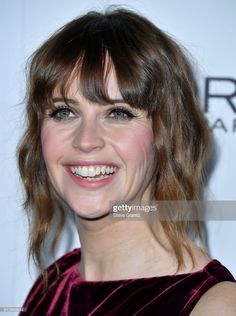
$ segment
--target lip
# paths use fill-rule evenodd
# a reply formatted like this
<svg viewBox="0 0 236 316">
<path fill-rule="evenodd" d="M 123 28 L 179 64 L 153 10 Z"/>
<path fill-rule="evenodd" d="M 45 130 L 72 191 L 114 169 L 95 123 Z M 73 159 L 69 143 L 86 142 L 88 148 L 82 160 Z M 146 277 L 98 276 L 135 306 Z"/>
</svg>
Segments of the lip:
<svg viewBox="0 0 236 316">
<path fill-rule="evenodd" d="M 114 180 L 119 171 L 119 167 L 115 164 L 112 162 L 107 161 L 87 160 L 80 161 L 76 160 L 78 161 L 71 161 L 64 166 L 65 169 L 70 178 L 72 179 L 74 183 L 80 187 L 93 190 L 101 188 L 105 186 L 111 182 L 113 180 Z M 89 166 L 92 165 L 104 165 L 113 166 L 117 168 L 115 173 L 110 176 L 106 178 L 94 181 L 90 181 L 85 179 L 80 178 L 80 177 L 73 174 L 72 173 L 70 167 L 75 166 Z"/>
</svg>

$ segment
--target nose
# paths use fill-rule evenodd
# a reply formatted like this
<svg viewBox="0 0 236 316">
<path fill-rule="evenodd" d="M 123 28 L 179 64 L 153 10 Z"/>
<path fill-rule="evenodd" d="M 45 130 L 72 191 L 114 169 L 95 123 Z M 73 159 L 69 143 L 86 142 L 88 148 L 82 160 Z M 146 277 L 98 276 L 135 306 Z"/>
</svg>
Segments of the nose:
<svg viewBox="0 0 236 316">
<path fill-rule="evenodd" d="M 79 151 L 86 153 L 103 148 L 105 144 L 104 136 L 105 136 L 103 131 L 101 127 L 98 123 L 90 120 L 84 120 L 76 130 L 74 134 L 72 146 L 77 150 L 81 150 Z"/>
</svg>

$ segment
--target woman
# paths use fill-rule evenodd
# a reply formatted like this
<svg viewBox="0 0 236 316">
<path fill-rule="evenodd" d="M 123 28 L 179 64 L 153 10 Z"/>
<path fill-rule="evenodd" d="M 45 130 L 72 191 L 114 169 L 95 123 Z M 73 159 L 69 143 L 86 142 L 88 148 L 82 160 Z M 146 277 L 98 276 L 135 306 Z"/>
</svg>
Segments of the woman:
<svg viewBox="0 0 236 316">
<path fill-rule="evenodd" d="M 148 215 L 140 220 L 118 220 L 114 218 L 113 205 L 117 203 L 140 204 L 144 201 L 159 200 L 200 200 L 203 183 L 203 167 L 210 149 L 210 138 L 207 124 L 197 102 L 195 81 L 189 63 L 178 45 L 170 38 L 145 18 L 127 10 L 117 9 L 105 13 L 91 12 L 72 21 L 60 29 L 39 48 L 33 56 L 29 71 L 29 85 L 27 103 L 28 126 L 19 148 L 19 166 L 26 192 L 25 206 L 32 222 L 30 253 L 43 272 L 30 292 L 24 306 L 26 310 L 22 315 L 212 315 L 222 311 L 220 315 L 235 315 L 235 299 L 236 289 L 233 276 L 217 260 L 213 260 L 188 237 L 189 221 L 178 219 L 178 210 L 174 210 L 175 220 L 166 214 L 166 220 L 149 221 Z M 52 250 L 64 225 L 65 216 L 72 209 L 75 215 L 81 247 L 63 256 L 46 270 L 42 261 L 42 251 L 46 236 L 57 225 L 52 244 Z M 191 230 L 200 236 L 199 222 L 194 222 Z"/>
</svg>

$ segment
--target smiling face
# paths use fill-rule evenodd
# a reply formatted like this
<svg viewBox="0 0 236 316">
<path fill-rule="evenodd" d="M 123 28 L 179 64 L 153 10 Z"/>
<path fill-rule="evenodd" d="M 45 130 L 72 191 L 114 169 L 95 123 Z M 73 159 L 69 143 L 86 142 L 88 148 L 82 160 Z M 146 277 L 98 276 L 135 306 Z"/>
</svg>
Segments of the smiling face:
<svg viewBox="0 0 236 316">
<path fill-rule="evenodd" d="M 110 98 L 116 100 L 115 104 L 103 106 L 89 101 L 83 97 L 79 90 L 79 80 L 74 80 L 70 86 L 66 100 L 59 94 L 59 89 L 55 89 L 53 97 L 54 103 L 53 109 L 48 110 L 41 129 L 41 141 L 44 158 L 51 183 L 59 195 L 79 216 L 86 218 L 94 218 L 102 216 L 109 212 L 111 205 L 111 201 L 134 201 L 148 200 L 150 196 L 154 162 L 154 141 L 151 121 L 143 110 L 135 109 L 124 103 L 120 94 L 114 72 L 110 71 L 107 82 L 107 91 Z"/>
</svg>

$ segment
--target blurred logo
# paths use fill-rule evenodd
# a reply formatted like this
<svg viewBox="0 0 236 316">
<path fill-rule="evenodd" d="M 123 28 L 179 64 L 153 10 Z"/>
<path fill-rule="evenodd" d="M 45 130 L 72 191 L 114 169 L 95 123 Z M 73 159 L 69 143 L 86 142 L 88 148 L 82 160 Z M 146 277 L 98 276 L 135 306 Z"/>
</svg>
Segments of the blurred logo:
<svg viewBox="0 0 236 316">
<path fill-rule="evenodd" d="M 217 131 L 221 131 L 225 133 L 236 133 L 236 79 L 227 77 L 207 77 L 205 81 L 205 90 L 204 107 L 204 111 L 209 122 L 210 130 Z"/>
</svg>

